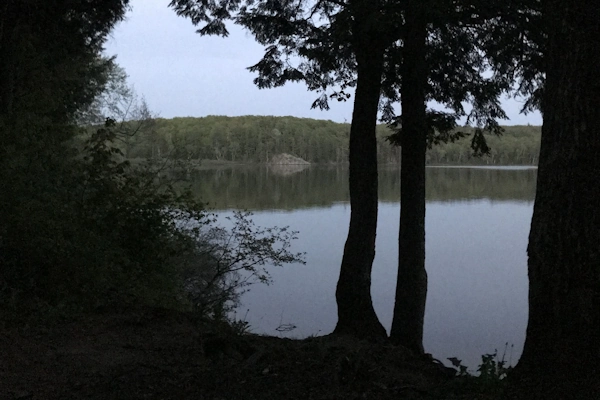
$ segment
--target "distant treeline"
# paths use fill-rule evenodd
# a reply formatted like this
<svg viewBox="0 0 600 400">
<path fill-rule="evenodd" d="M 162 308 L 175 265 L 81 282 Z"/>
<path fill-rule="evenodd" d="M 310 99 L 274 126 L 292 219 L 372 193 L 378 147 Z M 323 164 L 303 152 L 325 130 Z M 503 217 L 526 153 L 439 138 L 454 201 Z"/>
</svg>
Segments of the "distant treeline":
<svg viewBox="0 0 600 400">
<path fill-rule="evenodd" d="M 202 118 L 190 118 L 156 119 L 125 140 L 123 150 L 127 158 L 158 159 L 168 158 L 199 163 L 206 160 L 240 163 L 267 163 L 275 154 L 288 153 L 314 163 L 345 163 L 348 159 L 348 141 L 350 125 L 330 121 L 291 117 L 255 116 L 232 117 L 209 116 Z M 503 135 L 499 137 L 488 135 L 488 143 L 491 149 L 490 155 L 479 158 L 473 157 L 470 147 L 470 136 L 456 142 L 434 146 L 428 153 L 427 159 L 429 164 L 537 165 L 540 141 L 540 126 L 507 126 Z M 378 157 L 380 163 L 398 163 L 400 159 L 400 150 L 385 139 L 393 132 L 384 125 L 379 125 L 378 130 Z"/>
</svg>

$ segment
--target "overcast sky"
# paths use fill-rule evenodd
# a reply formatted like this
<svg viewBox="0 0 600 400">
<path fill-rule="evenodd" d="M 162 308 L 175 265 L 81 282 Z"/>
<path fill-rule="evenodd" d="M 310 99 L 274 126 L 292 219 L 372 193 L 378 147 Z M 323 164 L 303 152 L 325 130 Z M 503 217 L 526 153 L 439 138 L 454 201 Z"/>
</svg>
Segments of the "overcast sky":
<svg viewBox="0 0 600 400">
<path fill-rule="evenodd" d="M 173 10 L 168 8 L 169 0 L 131 0 L 132 10 L 128 14 L 126 20 L 117 26 L 106 46 L 106 54 L 117 55 L 117 61 L 126 71 L 129 76 L 129 82 L 140 96 L 144 96 L 151 110 L 165 118 L 192 116 L 223 115 L 231 116 L 250 115 L 260 115 L 291 116 L 333 120 L 337 122 L 350 122 L 352 113 L 352 100 L 344 103 L 332 102 L 330 111 L 311 110 L 310 106 L 317 96 L 315 92 L 308 92 L 303 84 L 287 84 L 282 88 L 258 90 L 252 82 L 255 75 L 246 69 L 259 61 L 263 53 L 262 46 L 256 43 L 249 34 L 234 26 L 228 38 L 214 37 L 202 37 L 195 33 L 195 28 L 189 20 L 177 16 Z M 505 125 L 541 124 L 541 117 L 538 113 L 523 115 L 518 112 L 522 104 L 514 100 L 506 100 L 504 106 L 510 120 L 501 123 Z"/>
</svg>

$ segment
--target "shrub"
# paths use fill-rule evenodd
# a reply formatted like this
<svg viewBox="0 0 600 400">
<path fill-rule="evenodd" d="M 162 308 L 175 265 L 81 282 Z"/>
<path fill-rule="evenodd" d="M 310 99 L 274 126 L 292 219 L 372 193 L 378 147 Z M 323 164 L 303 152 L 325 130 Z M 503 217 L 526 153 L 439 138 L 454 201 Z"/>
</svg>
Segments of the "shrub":
<svg viewBox="0 0 600 400">
<path fill-rule="evenodd" d="M 0 306 L 14 315 L 55 311 L 66 313 L 89 311 L 98 308 L 144 305 L 195 309 L 212 316 L 220 316 L 235 303 L 240 290 L 254 280 L 269 281 L 264 265 L 301 261 L 301 256 L 289 253 L 289 245 L 295 233 L 283 228 L 258 229 L 252 224 L 248 214 L 235 214 L 233 228 L 229 230 L 215 226 L 215 220 L 188 191 L 176 191 L 169 182 L 160 179 L 160 173 L 153 168 L 131 168 L 115 144 L 114 120 L 107 120 L 106 125 L 96 129 L 86 143 L 81 156 L 76 156 L 61 144 L 61 157 L 53 157 L 49 148 L 48 162 L 29 163 L 30 169 L 15 168 L 8 185 L 11 197 L 1 197 L 0 258 Z M 28 152 L 24 158 L 39 159 L 40 153 Z"/>
<path fill-rule="evenodd" d="M 205 226 L 195 223 L 185 228 L 185 232 L 195 240 L 196 245 L 191 253 L 184 277 L 184 287 L 194 308 L 202 313 L 216 317 L 224 317 L 237 305 L 237 301 L 247 286 L 257 282 L 269 284 L 271 279 L 266 266 L 281 266 L 288 263 L 304 263 L 303 254 L 290 252 L 291 241 L 295 239 L 297 232 L 290 231 L 288 227 L 261 228 L 256 226 L 251 219 L 251 213 L 236 211 L 233 216 L 225 218 L 233 225 L 229 229 L 215 224 L 215 220 L 205 222 Z M 204 265 L 199 270 L 197 265 Z"/>
</svg>

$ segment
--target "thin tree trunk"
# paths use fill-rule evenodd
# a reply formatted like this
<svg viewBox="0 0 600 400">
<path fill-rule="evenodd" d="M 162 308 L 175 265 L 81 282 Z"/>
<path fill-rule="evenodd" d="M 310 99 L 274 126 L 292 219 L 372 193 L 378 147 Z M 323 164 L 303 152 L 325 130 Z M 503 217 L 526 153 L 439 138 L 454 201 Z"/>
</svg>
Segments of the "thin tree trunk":
<svg viewBox="0 0 600 400">
<path fill-rule="evenodd" d="M 347 334 L 363 338 L 387 337 L 387 333 L 379 321 L 373 307 L 371 297 L 371 274 L 374 257 L 378 206 L 378 185 L 376 135 L 376 125 L 383 67 L 383 46 L 377 43 L 377 37 L 370 36 L 356 45 L 357 72 L 358 76 L 350 135 L 349 158 L 349 183 L 351 214 L 349 230 L 344 252 L 336 294 L 338 309 L 338 322 L 334 333 Z"/>
<path fill-rule="evenodd" d="M 596 0 L 550 0 L 545 3 L 544 16 L 549 37 L 546 57 L 547 73 L 542 106 L 544 117 L 535 203 L 528 249 L 529 291 L 529 320 L 524 351 L 513 378 L 524 398 L 567 399 L 599 398 L 600 394 L 600 190 L 598 184 L 600 173 L 600 106 L 600 76 L 598 68 L 600 61 L 600 26 L 596 18 L 600 12 L 600 6 Z"/>
<path fill-rule="evenodd" d="M 401 97 L 402 107 L 401 158 L 401 205 L 399 239 L 398 271 L 394 314 L 390 339 L 394 343 L 402 345 L 418 353 L 423 353 L 423 328 L 427 288 L 427 274 L 425 268 L 425 173 L 426 151 L 426 101 L 425 97 L 427 78 L 427 70 L 425 61 L 427 26 L 422 4 L 415 0 L 406 2 L 405 24 L 406 34 L 405 38 L 402 71 L 402 93 Z"/>
</svg>

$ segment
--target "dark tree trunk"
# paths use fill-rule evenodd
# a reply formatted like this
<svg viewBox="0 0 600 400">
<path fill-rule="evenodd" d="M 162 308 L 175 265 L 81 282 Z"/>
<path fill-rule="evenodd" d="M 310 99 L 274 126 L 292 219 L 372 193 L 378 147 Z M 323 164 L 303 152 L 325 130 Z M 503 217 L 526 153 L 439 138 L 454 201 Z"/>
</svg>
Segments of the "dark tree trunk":
<svg viewBox="0 0 600 400">
<path fill-rule="evenodd" d="M 514 375 L 515 381 L 524 398 L 567 399 L 600 398 L 600 190 L 598 185 L 600 174 L 600 73 L 600 25 L 597 20 L 600 10 L 597 0 L 550 0 L 545 3 L 544 16 L 549 37 L 546 58 L 547 73 L 542 106 L 544 116 L 537 185 L 537 190 L 528 248 L 529 290 L 529 321 L 524 351 Z"/>
<path fill-rule="evenodd" d="M 372 265 L 375 254 L 375 245 L 378 205 L 378 186 L 376 132 L 376 125 L 383 67 L 383 47 L 378 36 L 365 31 L 357 33 L 358 38 L 355 43 L 355 51 L 357 62 L 357 82 L 350 134 L 349 157 L 349 184 L 351 211 L 350 225 L 341 266 L 340 277 L 337 285 L 336 296 L 338 308 L 338 322 L 334 333 L 347 334 L 362 338 L 388 337 L 376 314 L 371 301 L 371 277 Z"/>
<path fill-rule="evenodd" d="M 406 1 L 405 38 L 402 71 L 402 89 L 401 100 L 402 106 L 401 157 L 401 208 L 400 219 L 398 272 L 394 313 L 390 339 L 394 343 L 402 345 L 418 353 L 424 353 L 422 341 L 425 306 L 427 291 L 427 276 L 425 268 L 425 174 L 426 152 L 426 98 L 427 68 L 425 63 L 427 26 L 422 4 L 417 1 Z"/>
</svg>

